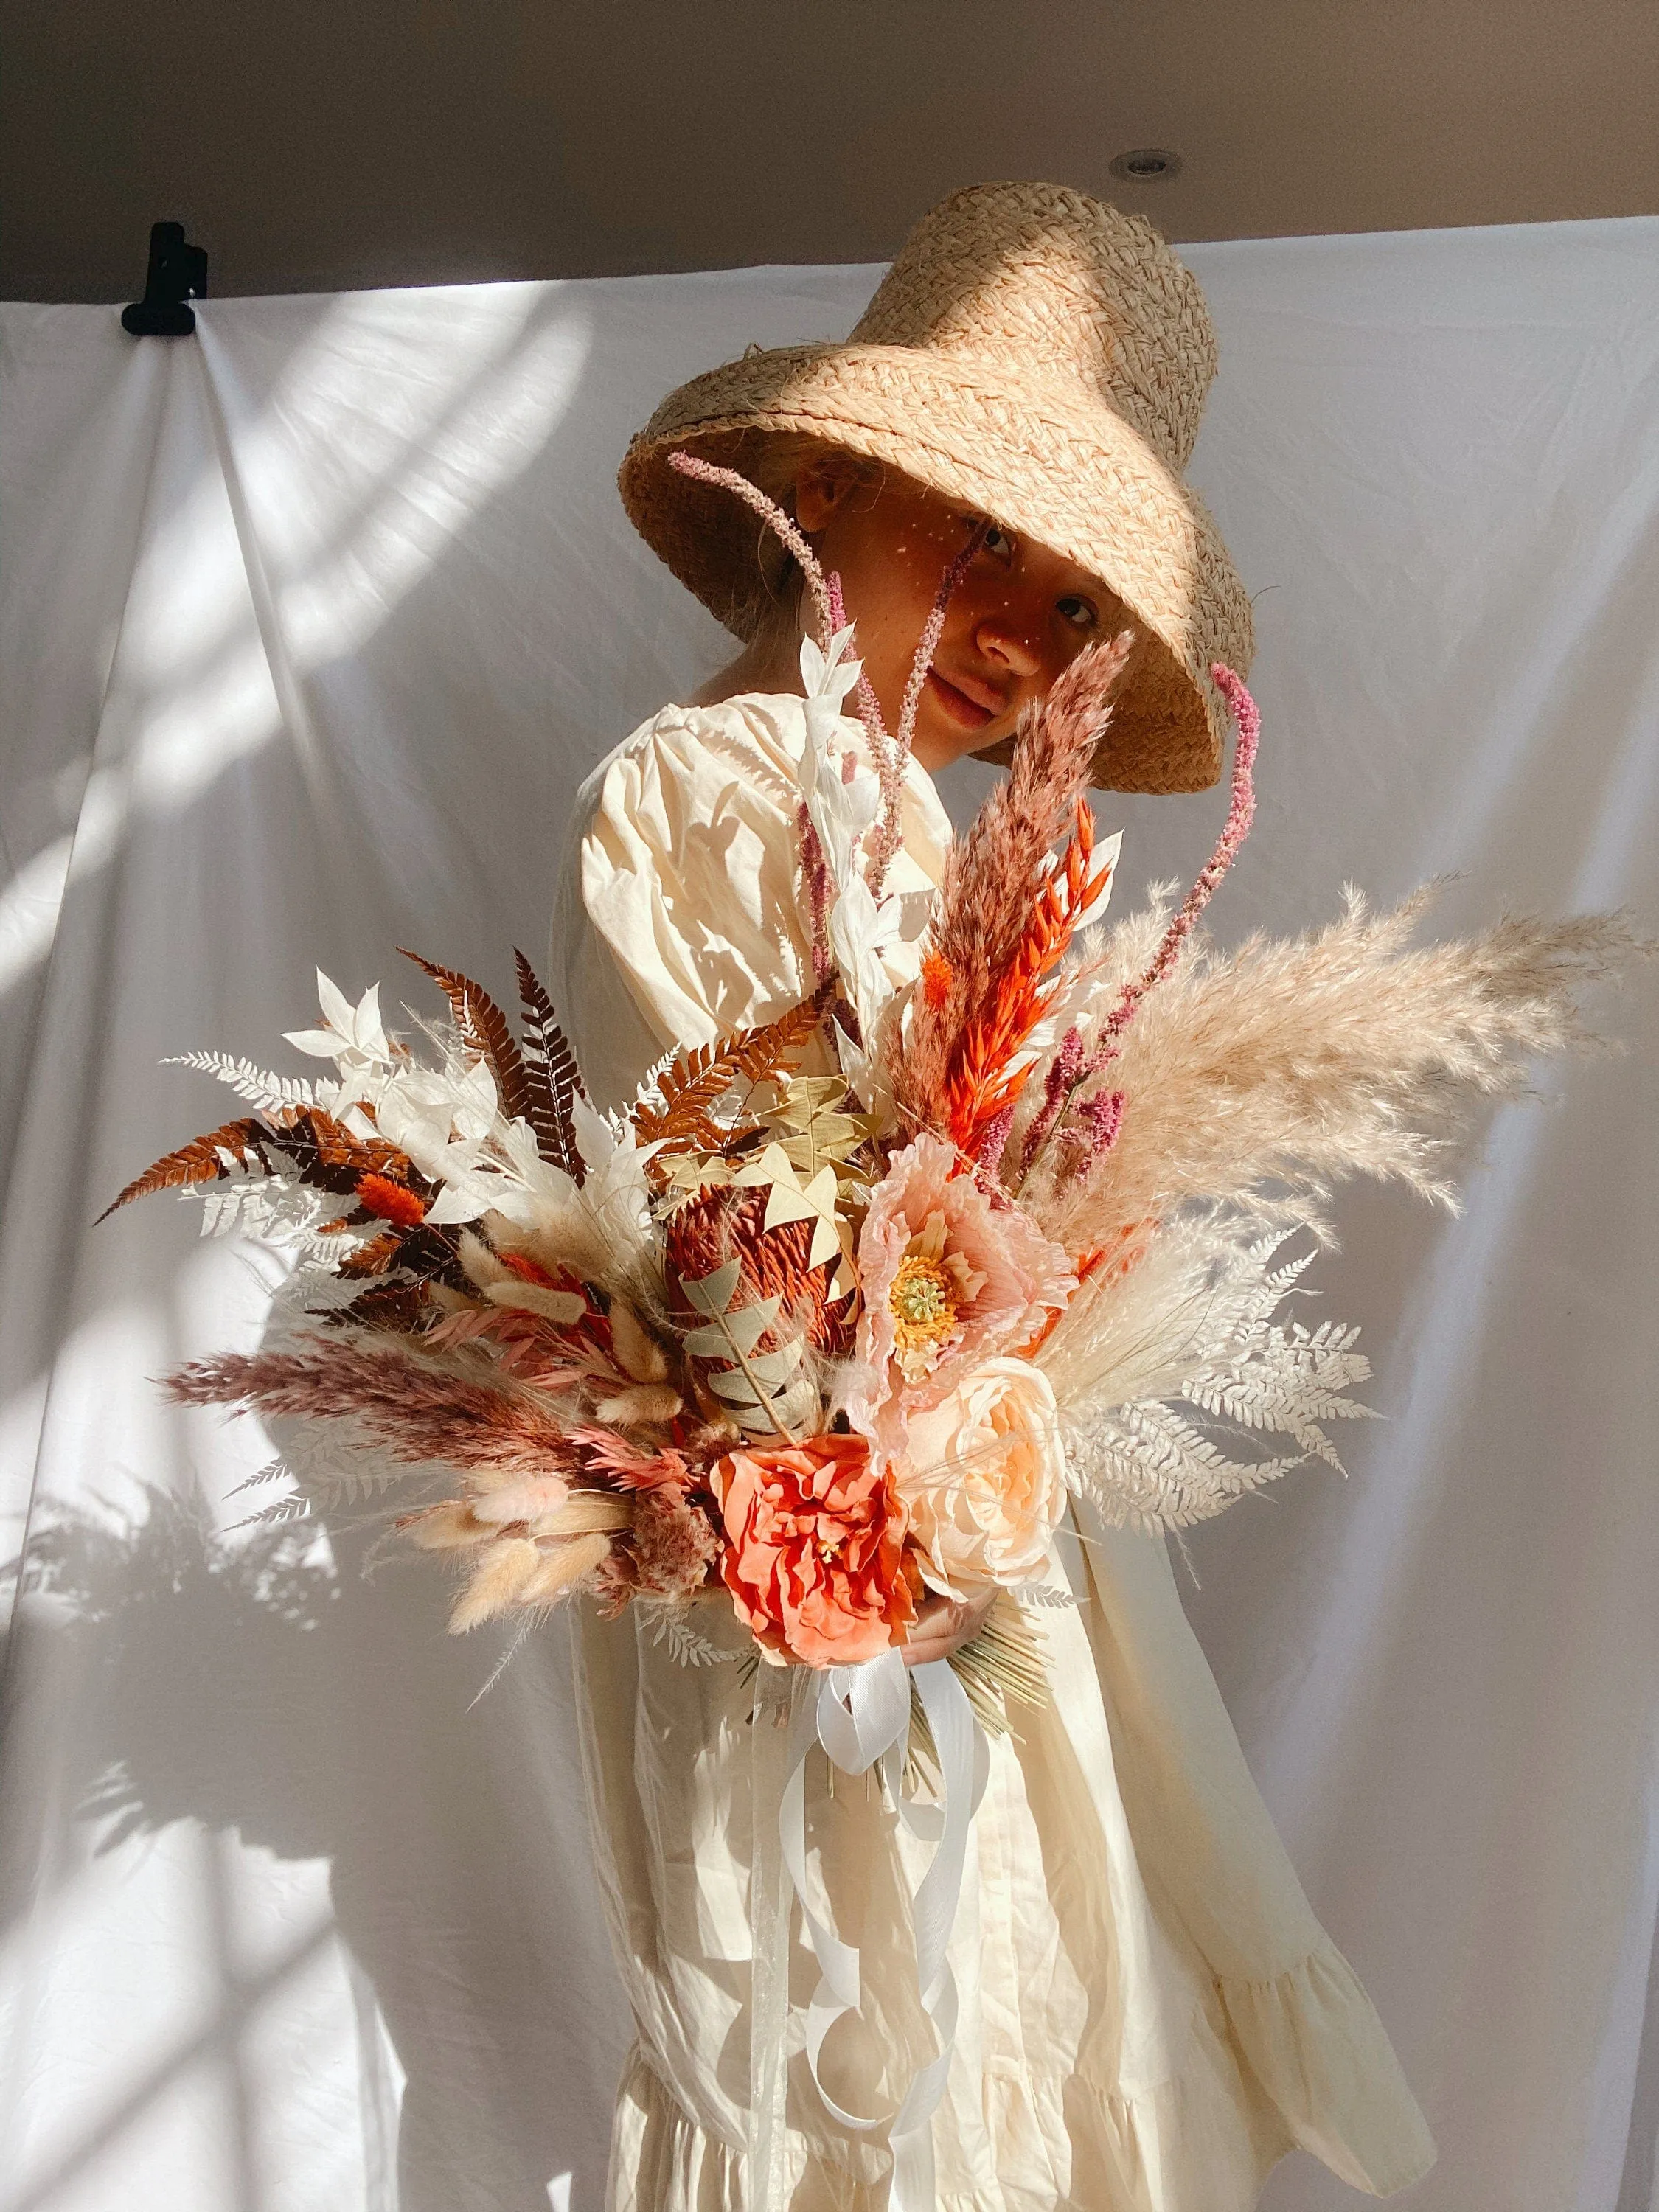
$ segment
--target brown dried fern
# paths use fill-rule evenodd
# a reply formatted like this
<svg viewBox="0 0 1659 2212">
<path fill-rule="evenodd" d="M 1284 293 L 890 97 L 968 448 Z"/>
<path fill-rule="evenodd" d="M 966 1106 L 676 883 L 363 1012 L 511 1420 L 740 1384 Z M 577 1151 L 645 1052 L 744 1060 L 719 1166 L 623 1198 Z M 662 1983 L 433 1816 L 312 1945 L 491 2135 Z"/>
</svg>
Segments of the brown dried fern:
<svg viewBox="0 0 1659 2212">
<path fill-rule="evenodd" d="M 321 1108 L 286 1109 L 281 1127 L 273 1128 L 267 1142 L 286 1158 L 293 1172 L 305 1183 L 344 1196 L 356 1195 L 360 1179 L 368 1174 L 382 1177 L 428 1200 L 434 1186 L 416 1170 L 408 1154 L 383 1139 L 359 1138 Z"/>
<path fill-rule="evenodd" d="M 640 1143 L 656 1143 L 664 1152 L 690 1149 L 719 1152 L 757 1126 L 747 1121 L 724 1127 L 713 1119 L 712 1108 L 741 1082 L 746 1083 L 745 1100 L 757 1086 L 782 1073 L 819 1025 L 825 995 L 822 990 L 771 1024 L 744 1030 L 683 1054 L 657 1081 L 660 1106 L 641 1100 L 631 1115 Z"/>
<path fill-rule="evenodd" d="M 551 1000 L 526 956 L 515 948 L 514 957 L 523 1016 L 523 1062 L 529 1106 L 525 1117 L 534 1133 L 542 1158 L 564 1170 L 579 1186 L 585 1179 L 586 1169 L 575 1136 L 572 1108 L 574 1096 L 586 1093 L 572 1048 L 558 1024 Z"/>
<path fill-rule="evenodd" d="M 495 1079 L 504 1114 L 534 1126 L 532 1116 L 535 1102 L 524 1058 L 504 1012 L 486 991 L 466 976 L 400 947 L 400 952 L 424 971 L 445 994 L 464 1048 L 484 1060 Z"/>
<path fill-rule="evenodd" d="M 159 1191 L 227 1179 L 235 1167 L 273 1176 L 285 1168 L 302 1182 L 343 1197 L 356 1197 L 359 1181 L 368 1174 L 386 1178 L 426 1200 L 433 1188 L 403 1151 L 379 1139 L 359 1139 L 319 1107 L 276 1109 L 228 1123 L 156 1161 L 123 1190 L 99 1220 L 137 1198 Z"/>
<path fill-rule="evenodd" d="M 247 1168 L 252 1156 L 265 1175 L 276 1172 L 266 1152 L 275 1133 L 270 1121 L 258 1116 L 246 1116 L 228 1123 L 160 1158 L 128 1184 L 98 1218 L 100 1222 L 134 1200 L 167 1188 L 181 1188 L 204 1182 L 227 1179 L 233 1170 L 222 1157 L 228 1152 L 237 1167 Z"/>
</svg>

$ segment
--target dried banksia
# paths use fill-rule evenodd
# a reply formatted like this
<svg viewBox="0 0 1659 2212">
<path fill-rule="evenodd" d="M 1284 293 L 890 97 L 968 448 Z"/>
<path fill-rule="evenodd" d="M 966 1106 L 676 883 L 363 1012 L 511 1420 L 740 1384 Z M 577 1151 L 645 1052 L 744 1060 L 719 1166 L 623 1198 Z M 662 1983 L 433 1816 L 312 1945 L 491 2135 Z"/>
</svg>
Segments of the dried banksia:
<svg viewBox="0 0 1659 2212">
<path fill-rule="evenodd" d="M 851 1298 L 830 1303 L 829 1292 L 836 1262 L 809 1263 L 812 1222 L 795 1220 L 764 1230 L 767 1190 L 720 1188 L 707 1189 L 678 1211 L 668 1227 L 663 1269 L 671 1300 L 683 1318 L 695 1317 L 679 1287 L 682 1278 L 701 1279 L 734 1257 L 741 1262 L 741 1297 L 754 1299 L 776 1295 L 781 1298 L 780 1318 L 804 1334 L 810 1350 L 829 1358 L 844 1357 L 852 1342 Z"/>
<path fill-rule="evenodd" d="M 726 1188 L 705 1190 L 673 1216 L 665 1241 L 664 1275 L 672 1310 L 684 1328 L 682 1344 L 688 1374 L 702 1413 L 751 1437 L 798 1438 L 817 1429 L 823 1407 L 815 1355 L 845 1351 L 849 1330 L 843 1307 L 828 1304 L 829 1266 L 810 1260 L 813 1222 L 794 1221 L 765 1229 L 766 1191 Z"/>
</svg>

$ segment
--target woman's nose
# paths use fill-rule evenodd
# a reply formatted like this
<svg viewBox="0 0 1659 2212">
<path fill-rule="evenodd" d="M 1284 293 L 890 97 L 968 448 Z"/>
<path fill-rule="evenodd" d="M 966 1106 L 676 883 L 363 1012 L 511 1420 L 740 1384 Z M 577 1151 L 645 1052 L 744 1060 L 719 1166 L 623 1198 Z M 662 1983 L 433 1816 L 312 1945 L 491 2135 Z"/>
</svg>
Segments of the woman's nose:
<svg viewBox="0 0 1659 2212">
<path fill-rule="evenodd" d="M 1041 653 L 1036 643 L 1018 623 L 1004 617 L 988 617 L 981 621 L 975 639 L 982 653 L 1004 663 L 1014 675 L 1027 678 L 1037 673 L 1042 665 Z"/>
</svg>

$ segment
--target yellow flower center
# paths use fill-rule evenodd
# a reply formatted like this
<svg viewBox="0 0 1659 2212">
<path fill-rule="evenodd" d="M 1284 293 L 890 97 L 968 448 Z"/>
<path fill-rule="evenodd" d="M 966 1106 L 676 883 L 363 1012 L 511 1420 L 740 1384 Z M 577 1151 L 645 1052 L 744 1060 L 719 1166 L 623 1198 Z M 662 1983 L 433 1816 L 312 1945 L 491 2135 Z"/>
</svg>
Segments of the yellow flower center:
<svg viewBox="0 0 1659 2212">
<path fill-rule="evenodd" d="M 956 1329 L 957 1311 L 953 1280 L 939 1261 L 911 1253 L 901 1260 L 889 1297 L 889 1309 L 894 1318 L 896 1346 L 900 1355 L 921 1352 L 949 1338 Z"/>
</svg>

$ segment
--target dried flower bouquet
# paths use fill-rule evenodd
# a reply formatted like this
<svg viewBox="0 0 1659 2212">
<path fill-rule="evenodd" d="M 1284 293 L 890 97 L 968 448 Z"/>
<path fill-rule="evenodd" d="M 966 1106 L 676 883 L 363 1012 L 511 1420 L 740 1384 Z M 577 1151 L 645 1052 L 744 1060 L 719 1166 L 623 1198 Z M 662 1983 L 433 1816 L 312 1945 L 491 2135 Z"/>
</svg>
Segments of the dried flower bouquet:
<svg viewBox="0 0 1659 2212">
<path fill-rule="evenodd" d="M 1088 775 L 1133 639 L 1082 654 L 1020 731 L 1011 771 L 951 853 L 917 975 L 896 957 L 902 907 L 886 890 L 915 706 L 957 568 L 945 577 L 896 732 L 885 731 L 830 580 L 795 541 L 821 619 L 801 651 L 807 737 L 798 830 L 799 898 L 817 989 L 777 1022 L 668 1059 L 617 1116 L 594 1109 L 544 990 L 520 954 L 521 1030 L 470 979 L 422 961 L 448 1007 L 422 1058 L 384 1027 L 376 987 L 354 1003 L 319 975 L 323 1024 L 288 1041 L 334 1073 L 310 1081 L 198 1053 L 250 1110 L 146 1170 L 115 1203 L 168 1188 L 205 1198 L 204 1229 L 285 1240 L 298 1259 L 267 1348 L 186 1366 L 168 1386 L 180 1401 L 252 1407 L 289 1425 L 282 1471 L 320 1509 L 395 1486 L 397 1528 L 458 1571 L 453 1631 L 591 1591 L 605 1607 L 653 1603 L 678 1656 L 712 1658 L 692 1602 L 723 1597 L 765 1659 L 824 1668 L 902 1647 L 928 1591 L 1052 1601 L 1048 1563 L 1073 1490 L 1113 1521 L 1152 1530 L 1201 1521 L 1311 1455 L 1336 1464 L 1328 1425 L 1364 1413 L 1350 1391 L 1369 1371 L 1350 1328 L 1283 1317 L 1318 1236 L 1321 1195 L 1346 1174 L 1394 1176 L 1446 1201 L 1439 1162 L 1462 1111 L 1574 1037 L 1576 997 L 1629 942 L 1616 921 L 1508 921 L 1474 940 L 1413 949 L 1420 899 L 1376 920 L 1358 902 L 1317 936 L 1218 953 L 1197 925 L 1249 828 L 1257 718 L 1242 683 L 1216 666 L 1238 726 L 1230 813 L 1213 858 L 1183 903 L 1104 927 L 1118 842 L 1096 843 Z M 956 1664 L 984 1717 L 1000 1694 L 1041 1695 L 1041 1664 L 1018 1611 L 1004 1607 Z M 866 730 L 860 747 L 842 708 L 853 693 Z M 744 480 L 685 462 L 762 504 Z"/>
</svg>

